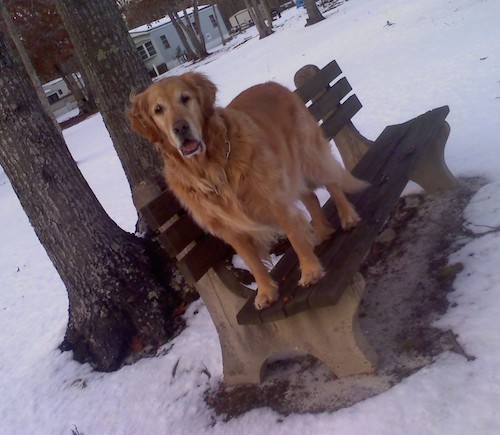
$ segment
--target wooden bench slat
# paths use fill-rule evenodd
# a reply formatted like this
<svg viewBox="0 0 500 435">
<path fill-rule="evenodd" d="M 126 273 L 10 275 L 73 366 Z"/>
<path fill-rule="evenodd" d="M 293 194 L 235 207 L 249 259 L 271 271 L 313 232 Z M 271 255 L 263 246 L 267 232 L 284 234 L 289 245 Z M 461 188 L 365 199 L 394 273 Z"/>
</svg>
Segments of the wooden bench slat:
<svg viewBox="0 0 500 435">
<path fill-rule="evenodd" d="M 336 303 L 342 291 L 359 267 L 369 250 L 376 236 L 383 226 L 393 207 L 407 183 L 411 171 L 416 164 L 419 156 L 428 144 L 431 138 L 439 132 L 449 111 L 448 107 L 443 107 L 426 113 L 415 120 L 401 138 L 401 126 L 388 127 L 376 141 L 369 153 L 374 155 L 389 144 L 393 143 L 395 148 L 392 158 L 396 159 L 397 164 L 392 164 L 384 169 L 377 177 L 377 181 L 362 194 L 363 201 L 358 206 L 358 211 L 361 215 L 363 220 L 359 227 L 345 235 L 342 247 L 329 246 L 322 258 L 325 263 L 327 274 L 324 279 L 313 287 L 309 295 L 309 306 L 316 307 Z M 352 173 L 357 174 L 356 167 Z M 334 257 L 335 263 L 330 263 Z"/>
<path fill-rule="evenodd" d="M 182 207 L 171 191 L 167 189 L 165 190 L 158 196 L 139 210 L 141 214 L 146 220 L 151 229 L 155 231 L 176 214 L 182 211 Z"/>
<path fill-rule="evenodd" d="M 280 299 L 272 306 L 258 313 L 262 323 L 292 315 L 304 310 L 308 307 L 308 289 L 296 285 L 300 277 L 300 271 L 298 267 L 298 259 L 294 250 L 290 248 L 274 268 L 272 276 L 280 285 Z M 382 151 L 375 154 L 369 161 L 369 165 L 364 165 L 361 172 L 362 178 L 372 184 L 379 184 L 375 180 L 375 176 L 392 157 L 392 147 L 386 146 Z M 340 228 L 340 221 L 333 200 L 329 199 L 323 207 L 325 215 L 332 226 L 338 232 L 332 237 L 339 238 L 346 234 Z M 327 246 L 332 245 L 332 238 L 319 245 L 315 251 L 320 259 Z M 252 304 L 248 302 L 248 306 L 244 309 L 249 311 L 248 317 L 245 317 L 246 321 L 255 318 L 257 311 L 253 309 Z M 355 207 L 359 207 L 357 203 L 361 200 L 361 195 L 349 195 L 349 198 Z M 401 125 L 400 135 L 403 135 L 411 124 L 411 121 Z"/>
<path fill-rule="evenodd" d="M 372 186 L 354 198 L 353 202 L 363 219 L 359 227 L 349 232 L 338 232 L 329 240 L 317 248 L 317 252 L 327 272 L 327 276 L 316 285 L 308 289 L 295 285 L 299 277 L 298 260 L 293 250 L 288 251 L 281 260 L 287 263 L 287 269 L 293 272 L 282 280 L 282 286 L 288 289 L 281 296 L 279 301 L 271 307 L 259 312 L 253 308 L 252 300 L 248 301 L 238 315 L 237 319 L 240 324 L 256 323 L 256 318 L 263 322 L 274 321 L 297 313 L 311 307 L 336 303 L 344 289 L 360 265 L 371 246 L 374 239 L 385 222 L 396 201 L 407 182 L 408 177 L 418 157 L 417 148 L 427 145 L 428 141 L 442 126 L 449 110 L 446 106 L 427 113 L 416 119 L 400 125 L 387 128 L 369 151 L 369 155 L 361 160 L 352 173 L 371 182 Z M 338 218 L 331 200 L 323 207 L 330 221 L 337 221 L 333 224 L 338 226 Z M 392 165 L 394 172 L 381 171 L 387 160 L 397 158 L 399 165 Z M 342 263 L 343 259 L 357 257 L 350 268 Z M 391 189 L 392 197 L 387 199 L 387 189 Z M 390 181 L 396 178 L 400 181 L 398 185 Z M 400 141 L 404 141 L 404 149 L 398 146 Z M 338 263 L 330 264 L 333 257 Z M 369 205 L 375 206 L 375 210 L 370 210 Z M 371 230 L 368 235 L 365 230 Z M 341 249 L 347 251 L 342 254 Z"/>
<path fill-rule="evenodd" d="M 321 127 L 325 136 L 328 140 L 333 139 L 337 134 L 352 117 L 360 110 L 362 106 L 359 100 L 356 95 L 351 95 L 331 116 L 324 121 Z"/>
<path fill-rule="evenodd" d="M 306 103 L 311 100 L 327 88 L 329 84 L 333 82 L 342 72 L 336 61 L 332 61 L 319 71 L 312 79 L 308 81 L 303 85 L 298 88 L 295 92 L 301 97 L 304 103 Z"/>
<path fill-rule="evenodd" d="M 193 285 L 213 266 L 229 257 L 235 251 L 222 240 L 211 235 L 208 235 L 201 240 L 178 262 L 178 266 L 188 283 Z"/>
<path fill-rule="evenodd" d="M 188 213 L 185 213 L 167 229 L 158 236 L 158 240 L 162 246 L 167 252 L 171 258 L 174 258 L 194 240 L 204 234 L 204 230 L 200 227 L 197 224 Z"/>
<path fill-rule="evenodd" d="M 323 119 L 340 105 L 341 100 L 349 94 L 353 89 L 345 77 L 337 82 L 308 107 L 308 109 L 317 121 Z"/>
</svg>

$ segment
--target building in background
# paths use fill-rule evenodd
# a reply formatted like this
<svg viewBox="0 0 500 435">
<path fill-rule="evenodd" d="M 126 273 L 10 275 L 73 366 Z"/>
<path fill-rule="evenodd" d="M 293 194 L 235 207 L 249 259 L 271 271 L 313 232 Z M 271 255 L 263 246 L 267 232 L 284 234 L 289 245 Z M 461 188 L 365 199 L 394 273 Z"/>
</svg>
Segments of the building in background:
<svg viewBox="0 0 500 435">
<path fill-rule="evenodd" d="M 43 85 L 43 90 L 48 100 L 55 117 L 58 118 L 64 115 L 68 112 L 78 107 L 78 103 L 62 78 L 58 78 Z"/>
<path fill-rule="evenodd" d="M 150 74 L 153 78 L 158 76 L 186 61 L 185 48 L 168 16 L 160 20 L 141 26 L 130 31 L 133 40 Z M 217 22 L 220 26 L 224 39 L 228 37 L 228 31 L 217 7 L 207 6 L 199 8 L 200 25 L 205 39 L 206 45 L 208 51 L 223 43 L 217 24 Z M 189 11 L 189 20 L 193 23 L 193 27 L 198 31 L 194 25 L 194 17 L 191 8 Z"/>
</svg>

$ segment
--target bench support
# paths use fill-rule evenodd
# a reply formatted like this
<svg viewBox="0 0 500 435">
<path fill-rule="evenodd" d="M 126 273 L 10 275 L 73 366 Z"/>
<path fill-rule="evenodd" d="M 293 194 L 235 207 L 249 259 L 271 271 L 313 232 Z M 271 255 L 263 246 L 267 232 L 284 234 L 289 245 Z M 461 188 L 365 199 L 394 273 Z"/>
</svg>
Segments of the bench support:
<svg viewBox="0 0 500 435">
<path fill-rule="evenodd" d="M 410 180 L 416 182 L 429 194 L 443 189 L 452 188 L 457 186 L 457 180 L 449 170 L 444 159 L 444 152 L 446 143 L 450 132 L 450 125 L 445 121 L 441 132 L 436 137 L 434 143 L 429 143 L 426 149 L 420 158 L 416 166 L 410 175 Z M 333 138 L 345 166 L 350 172 L 354 168 L 368 150 L 373 145 L 373 141 L 367 139 L 359 132 L 351 121 L 348 121 L 338 132 Z M 299 87 L 313 78 L 320 70 L 316 65 L 306 65 L 297 71 L 294 78 L 295 85 Z M 326 89 L 322 89 L 311 101 L 316 101 L 325 93 Z M 325 116 L 329 116 L 336 111 L 334 110 Z"/>
<path fill-rule="evenodd" d="M 375 372 L 377 355 L 369 344 L 359 326 L 357 312 L 365 285 L 363 278 L 358 273 L 352 284 L 347 288 L 339 302 L 335 305 L 306 311 L 276 322 L 251 325 L 239 325 L 236 320 L 236 316 L 242 305 L 246 302 L 246 298 L 228 290 L 242 287 L 231 272 L 222 270 L 226 266 L 220 265 L 217 271 L 211 270 L 195 285 L 205 302 L 215 324 L 220 339 L 223 363 L 224 383 L 228 386 L 251 383 L 256 384 L 262 382 L 262 368 L 269 358 L 281 352 L 293 350 L 312 355 L 324 363 L 339 377 Z M 249 293 L 248 289 L 242 288 L 241 293 Z"/>
</svg>

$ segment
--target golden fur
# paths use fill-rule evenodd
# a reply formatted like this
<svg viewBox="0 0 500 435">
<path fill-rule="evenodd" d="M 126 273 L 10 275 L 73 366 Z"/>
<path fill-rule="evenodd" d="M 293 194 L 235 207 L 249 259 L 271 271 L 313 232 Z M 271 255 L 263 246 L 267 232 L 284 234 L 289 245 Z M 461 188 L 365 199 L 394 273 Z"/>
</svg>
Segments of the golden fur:
<svg viewBox="0 0 500 435">
<path fill-rule="evenodd" d="M 333 231 L 323 214 L 314 191 L 316 187 L 325 186 L 336 203 L 343 229 L 348 229 L 359 223 L 359 217 L 343 192 L 354 192 L 364 188 L 366 183 L 355 178 L 334 159 L 329 145 L 314 119 L 297 96 L 279 84 L 270 82 L 252 87 L 239 95 L 225 108 L 215 107 L 216 87 L 205 75 L 191 72 L 159 81 L 140 94 L 133 97 L 129 117 L 133 129 L 158 147 L 164 159 L 166 180 L 173 192 L 201 226 L 233 246 L 250 268 L 259 287 L 254 306 L 261 310 L 278 299 L 278 290 L 262 261 L 268 254 L 269 244 L 280 230 L 286 234 L 299 258 L 302 276 L 299 283 L 305 286 L 316 283 L 325 273 L 313 250 L 315 245 L 328 238 Z M 297 206 L 297 199 L 304 203 L 312 218 L 310 223 Z"/>
</svg>

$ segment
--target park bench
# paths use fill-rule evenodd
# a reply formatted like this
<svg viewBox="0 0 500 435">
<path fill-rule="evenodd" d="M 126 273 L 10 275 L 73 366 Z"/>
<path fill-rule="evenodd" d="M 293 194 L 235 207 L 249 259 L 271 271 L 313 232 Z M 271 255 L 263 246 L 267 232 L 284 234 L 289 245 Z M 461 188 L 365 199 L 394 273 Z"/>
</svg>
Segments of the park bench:
<svg viewBox="0 0 500 435">
<path fill-rule="evenodd" d="M 316 357 L 328 366 L 338 377 L 373 372 L 376 368 L 377 356 L 359 327 L 357 311 L 365 286 L 359 269 L 409 180 L 417 181 L 428 193 L 455 186 L 456 181 L 444 163 L 444 148 L 450 129 L 445 119 L 449 111 L 448 107 L 437 108 L 405 123 L 387 127 L 374 143 L 363 137 L 350 121 L 362 106 L 334 60 L 321 70 L 311 64 L 301 68 L 295 76 L 296 91 L 320 124 L 327 138 L 334 140 L 346 166 L 356 176 L 371 183 L 366 190 L 350 197 L 363 221 L 351 231 L 341 231 L 333 202 L 329 200 L 323 207 L 328 218 L 337 230 L 333 236 L 318 247 L 316 251 L 326 271 L 326 276 L 315 285 L 305 288 L 296 285 L 300 275 L 297 257 L 290 247 L 271 271 L 280 289 L 280 299 L 270 307 L 258 312 L 253 305 L 254 293 L 239 282 L 229 261 L 234 251 L 222 241 L 204 232 L 190 217 L 168 190 L 163 191 L 148 182 L 139 184 L 134 190 L 134 201 L 140 212 L 157 234 L 158 241 L 177 264 L 187 282 L 195 285 L 210 313 L 218 333 L 222 351 L 224 382 L 228 386 L 246 383 L 260 383 L 262 376 L 262 368 L 268 358 L 283 351 L 299 351 Z"/>
</svg>

